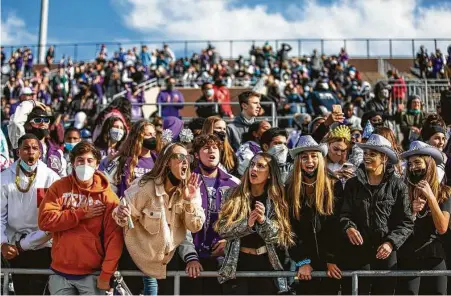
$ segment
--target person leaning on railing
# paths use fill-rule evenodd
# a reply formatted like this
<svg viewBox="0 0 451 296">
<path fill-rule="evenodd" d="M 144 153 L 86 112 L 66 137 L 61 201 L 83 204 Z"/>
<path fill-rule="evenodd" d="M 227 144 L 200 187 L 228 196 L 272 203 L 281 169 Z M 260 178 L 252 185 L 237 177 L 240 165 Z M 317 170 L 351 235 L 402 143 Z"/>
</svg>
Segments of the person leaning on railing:
<svg viewBox="0 0 451 296">
<path fill-rule="evenodd" d="M 241 181 L 241 185 L 227 191 L 223 198 L 218 220 L 215 227 L 220 237 L 227 240 L 225 251 L 225 257 L 219 272 L 219 280 L 224 286 L 223 290 L 225 294 L 248 295 L 268 295 L 288 292 L 289 289 L 286 278 L 235 278 L 236 271 L 269 271 L 273 270 L 282 271 L 283 267 L 278 256 L 278 250 L 291 246 L 294 242 L 292 236 L 287 203 L 276 158 L 267 153 L 260 152 L 253 158 Z"/>
<path fill-rule="evenodd" d="M 444 162 L 443 153 L 436 148 L 420 141 L 415 141 L 410 144 L 410 149 L 400 155 L 408 161 L 407 166 L 406 182 L 409 189 L 409 196 L 412 203 L 412 208 L 415 219 L 415 226 L 414 231 L 400 249 L 398 257 L 398 268 L 402 270 L 447 270 L 446 261 L 445 245 L 440 237 L 448 231 L 451 208 L 451 188 L 440 183 L 437 167 Z M 399 295 L 416 295 L 420 294 L 441 295 L 447 294 L 447 276 L 438 276 L 436 277 L 403 277 L 398 279 Z"/>
</svg>

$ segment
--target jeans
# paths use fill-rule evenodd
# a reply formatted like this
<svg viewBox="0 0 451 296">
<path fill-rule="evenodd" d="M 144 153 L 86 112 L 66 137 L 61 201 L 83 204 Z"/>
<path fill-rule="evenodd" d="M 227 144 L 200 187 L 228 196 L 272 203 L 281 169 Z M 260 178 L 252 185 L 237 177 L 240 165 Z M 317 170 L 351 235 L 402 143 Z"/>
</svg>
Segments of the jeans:
<svg viewBox="0 0 451 296">
<path fill-rule="evenodd" d="M 69 280 L 59 275 L 50 275 L 49 282 L 49 290 L 51 295 L 105 295 L 105 291 L 97 288 L 97 276 L 89 275 L 79 280 Z"/>
<path fill-rule="evenodd" d="M 159 295 L 158 294 L 158 283 L 156 279 L 157 278 L 147 277 L 143 277 L 144 291 L 144 295 L 149 296 Z"/>
</svg>

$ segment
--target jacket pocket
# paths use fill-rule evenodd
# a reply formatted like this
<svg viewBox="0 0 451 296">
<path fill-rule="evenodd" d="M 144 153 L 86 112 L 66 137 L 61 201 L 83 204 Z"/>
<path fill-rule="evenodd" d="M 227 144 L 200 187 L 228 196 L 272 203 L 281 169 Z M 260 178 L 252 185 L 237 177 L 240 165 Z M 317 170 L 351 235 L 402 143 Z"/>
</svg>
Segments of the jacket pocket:
<svg viewBox="0 0 451 296">
<path fill-rule="evenodd" d="M 144 209 L 143 212 L 144 215 L 142 217 L 142 223 L 145 229 L 151 234 L 158 234 L 160 231 L 162 216 L 161 212 L 159 211 L 155 211 L 147 209 Z"/>
<path fill-rule="evenodd" d="M 183 223 L 182 222 L 182 215 L 184 215 L 184 213 L 183 204 L 175 204 L 174 207 L 175 208 L 174 223 L 175 227 L 181 227 Z"/>
</svg>

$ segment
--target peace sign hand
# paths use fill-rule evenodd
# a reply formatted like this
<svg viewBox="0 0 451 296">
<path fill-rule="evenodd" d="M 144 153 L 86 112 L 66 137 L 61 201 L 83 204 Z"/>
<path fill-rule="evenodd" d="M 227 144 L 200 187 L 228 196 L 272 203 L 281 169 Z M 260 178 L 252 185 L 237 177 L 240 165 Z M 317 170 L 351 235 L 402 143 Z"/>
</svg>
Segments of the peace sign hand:
<svg viewBox="0 0 451 296">
<path fill-rule="evenodd" d="M 183 199 L 187 201 L 190 201 L 195 198 L 196 194 L 197 191 L 200 186 L 201 182 L 201 179 L 199 175 L 200 174 L 192 173 L 188 182 L 188 183 L 183 192 Z"/>
</svg>

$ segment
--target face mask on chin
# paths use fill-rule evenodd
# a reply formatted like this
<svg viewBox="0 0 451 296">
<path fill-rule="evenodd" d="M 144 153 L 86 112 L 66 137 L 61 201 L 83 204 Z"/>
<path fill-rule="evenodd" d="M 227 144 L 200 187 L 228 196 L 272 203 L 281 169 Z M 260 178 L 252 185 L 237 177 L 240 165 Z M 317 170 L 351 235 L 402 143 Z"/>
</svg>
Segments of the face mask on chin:
<svg viewBox="0 0 451 296">
<path fill-rule="evenodd" d="M 38 165 L 38 163 L 36 160 L 36 163 L 32 165 L 31 166 L 26 163 L 26 162 L 22 160 L 20 161 L 20 165 L 26 172 L 30 173 L 34 171 L 34 169 L 35 171 Z"/>
<path fill-rule="evenodd" d="M 312 179 L 316 177 L 318 172 L 318 171 L 317 167 L 313 172 L 306 172 L 306 171 L 302 169 L 302 174 L 307 177 L 307 178 Z"/>
</svg>

